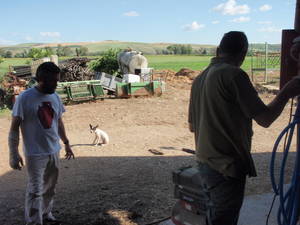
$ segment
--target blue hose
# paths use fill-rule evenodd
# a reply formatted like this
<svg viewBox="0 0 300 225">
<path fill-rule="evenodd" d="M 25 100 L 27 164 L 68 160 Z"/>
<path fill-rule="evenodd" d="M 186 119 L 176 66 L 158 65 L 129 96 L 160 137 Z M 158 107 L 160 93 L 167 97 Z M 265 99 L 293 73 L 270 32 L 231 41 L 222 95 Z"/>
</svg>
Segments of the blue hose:
<svg viewBox="0 0 300 225">
<path fill-rule="evenodd" d="M 299 217 L 300 185 L 299 181 L 300 177 L 300 148 L 299 144 L 300 138 L 300 104 L 299 102 L 292 122 L 281 132 L 274 145 L 271 159 L 270 170 L 271 181 L 272 187 L 276 195 L 279 195 L 280 204 L 277 215 L 277 219 L 278 225 L 296 225 Z M 294 171 L 292 177 L 291 183 L 287 190 L 284 190 L 285 174 L 284 172 L 288 155 L 294 132 L 296 126 L 297 128 L 297 147 L 295 164 Z M 288 135 L 287 143 L 283 152 L 283 159 L 282 159 L 278 184 L 276 184 L 275 176 L 274 172 L 275 162 L 276 155 L 279 144 L 281 140 L 287 133 Z"/>
</svg>

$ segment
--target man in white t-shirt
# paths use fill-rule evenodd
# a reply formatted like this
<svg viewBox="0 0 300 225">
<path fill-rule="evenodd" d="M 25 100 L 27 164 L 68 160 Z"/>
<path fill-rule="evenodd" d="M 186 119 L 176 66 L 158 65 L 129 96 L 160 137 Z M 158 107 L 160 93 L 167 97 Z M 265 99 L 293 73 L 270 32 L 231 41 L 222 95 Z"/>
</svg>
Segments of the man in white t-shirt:
<svg viewBox="0 0 300 225">
<path fill-rule="evenodd" d="M 59 141 L 62 140 L 65 146 L 65 156 L 67 160 L 75 157 L 70 147 L 69 141 L 66 135 L 64 125 L 62 119 L 62 114 L 65 110 L 63 105 L 59 97 L 55 92 L 59 78 L 60 70 L 53 62 L 45 62 L 39 66 L 36 73 L 36 77 L 38 84 L 36 87 L 28 89 L 20 94 L 17 98 L 13 108 L 11 126 L 9 136 L 10 164 L 12 169 L 20 170 L 23 166 L 23 160 L 18 151 L 19 139 L 19 129 L 20 127 L 23 139 L 23 147 L 28 174 L 28 184 L 26 193 L 25 212 L 25 217 L 26 225 L 43 225 L 44 221 L 49 221 L 53 224 L 60 224 L 52 214 L 53 201 L 59 170 L 59 152 L 61 147 Z"/>
</svg>

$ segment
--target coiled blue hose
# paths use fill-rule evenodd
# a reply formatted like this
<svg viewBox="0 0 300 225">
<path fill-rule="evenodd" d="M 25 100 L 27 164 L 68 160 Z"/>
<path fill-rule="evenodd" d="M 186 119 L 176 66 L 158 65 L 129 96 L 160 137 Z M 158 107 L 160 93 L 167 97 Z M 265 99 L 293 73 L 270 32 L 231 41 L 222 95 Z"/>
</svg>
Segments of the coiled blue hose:
<svg viewBox="0 0 300 225">
<path fill-rule="evenodd" d="M 300 136 L 300 103 L 298 102 L 297 108 L 294 117 L 293 121 L 281 132 L 274 145 L 271 160 L 270 168 L 270 172 L 272 187 L 276 195 L 280 195 L 279 196 L 280 205 L 278 210 L 277 219 L 278 225 L 296 225 L 299 216 L 300 190 L 299 184 L 300 174 Z M 297 126 L 297 147 L 295 164 L 293 173 L 291 183 L 287 190 L 284 190 L 285 174 L 285 168 L 288 155 L 294 132 L 294 131 Z M 275 162 L 276 155 L 279 144 L 281 140 L 287 133 L 288 135 L 287 143 L 283 152 L 283 159 L 282 159 L 278 184 L 276 184 L 275 176 L 274 172 Z"/>
</svg>

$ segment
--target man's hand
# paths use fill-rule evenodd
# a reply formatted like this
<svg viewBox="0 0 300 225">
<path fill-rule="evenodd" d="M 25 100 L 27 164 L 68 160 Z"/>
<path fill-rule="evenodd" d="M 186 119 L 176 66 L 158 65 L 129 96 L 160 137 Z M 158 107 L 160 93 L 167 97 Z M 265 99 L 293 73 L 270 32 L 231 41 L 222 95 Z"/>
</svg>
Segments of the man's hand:
<svg viewBox="0 0 300 225">
<path fill-rule="evenodd" d="M 13 117 L 12 120 L 11 127 L 9 133 L 8 139 L 9 153 L 9 162 L 10 166 L 12 169 L 21 170 L 21 169 L 24 165 L 23 160 L 19 153 L 18 147 L 19 143 L 19 129 L 22 119 L 19 117 Z"/>
<path fill-rule="evenodd" d="M 58 123 L 58 128 L 59 136 L 60 136 L 62 140 L 65 145 L 65 150 L 66 154 L 65 155 L 65 159 L 69 159 L 68 160 L 72 158 L 74 159 L 75 157 L 73 152 L 70 146 L 68 138 L 67 138 L 64 126 L 62 119 L 63 118 L 59 118 Z"/>
<path fill-rule="evenodd" d="M 24 165 L 22 157 L 18 154 L 20 153 L 15 153 L 17 154 L 10 154 L 10 160 L 9 158 L 10 167 L 13 169 L 17 170 L 21 170 Z"/>
<path fill-rule="evenodd" d="M 266 128 L 270 126 L 278 117 L 281 113 L 289 99 L 294 97 L 300 95 L 300 75 L 296 76 L 284 85 L 284 86 L 273 100 L 272 102 L 267 105 L 267 110 L 264 111 L 254 117 L 254 120 L 260 125 Z"/>
<path fill-rule="evenodd" d="M 193 124 L 191 123 L 189 123 L 189 128 L 190 132 L 195 132 L 194 127 L 193 129 Z"/>
<path fill-rule="evenodd" d="M 299 75 L 297 76 L 296 76 L 292 79 L 283 87 L 282 92 L 284 92 L 284 95 L 288 98 L 290 98 L 300 95 L 300 75 Z"/>
<path fill-rule="evenodd" d="M 65 146 L 65 150 L 66 154 L 65 155 L 65 159 L 71 160 L 69 159 L 73 158 L 74 160 L 75 157 L 73 152 L 69 144 L 66 144 Z"/>
</svg>

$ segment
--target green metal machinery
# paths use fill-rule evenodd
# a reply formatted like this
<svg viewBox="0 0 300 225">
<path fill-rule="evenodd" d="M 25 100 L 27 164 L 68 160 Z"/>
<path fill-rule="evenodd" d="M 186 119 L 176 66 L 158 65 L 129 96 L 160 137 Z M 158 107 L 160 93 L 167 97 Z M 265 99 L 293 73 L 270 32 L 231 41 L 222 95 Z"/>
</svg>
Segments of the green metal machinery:
<svg viewBox="0 0 300 225">
<path fill-rule="evenodd" d="M 90 100 L 103 99 L 105 96 L 104 87 L 100 80 L 88 80 L 86 81 L 63 82 L 59 82 L 57 87 L 56 92 L 61 98 L 63 102 L 67 103 L 70 102 L 74 102 Z M 141 96 L 161 96 L 165 89 L 165 83 L 160 81 L 152 81 L 150 82 L 146 82 L 126 83 L 116 82 L 116 87 L 114 93 L 115 97 L 125 98 Z M 32 79 L 28 84 L 29 87 L 32 87 L 36 85 L 36 81 L 35 83 Z"/>
<path fill-rule="evenodd" d="M 161 96 L 165 89 L 165 83 L 160 81 L 152 81 L 150 82 L 146 82 L 126 83 L 117 83 L 116 91 L 115 95 L 117 96 L 115 97 L 128 97 L 147 96 Z"/>
</svg>

